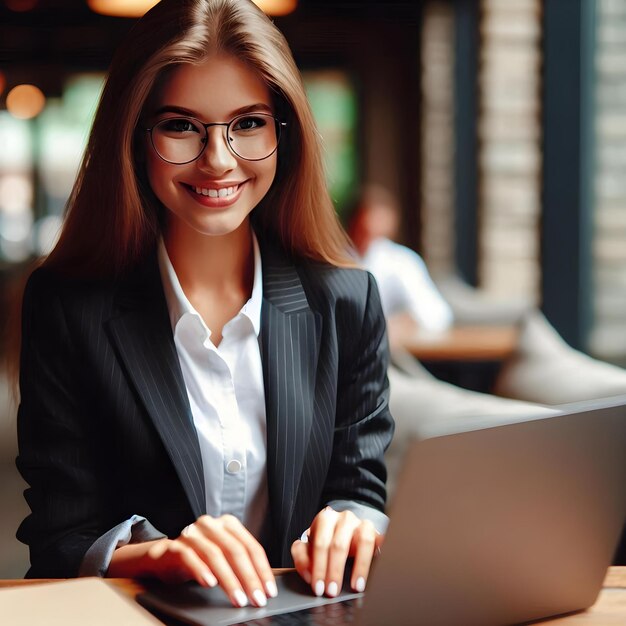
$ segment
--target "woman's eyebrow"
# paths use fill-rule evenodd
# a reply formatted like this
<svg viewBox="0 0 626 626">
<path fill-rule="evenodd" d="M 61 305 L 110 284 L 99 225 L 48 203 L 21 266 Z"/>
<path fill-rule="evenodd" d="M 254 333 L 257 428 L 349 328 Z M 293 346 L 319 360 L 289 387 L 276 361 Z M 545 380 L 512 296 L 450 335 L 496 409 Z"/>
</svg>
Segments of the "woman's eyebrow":
<svg viewBox="0 0 626 626">
<path fill-rule="evenodd" d="M 157 116 L 167 113 L 174 113 L 201 119 L 201 116 L 197 112 L 180 106 L 172 105 L 164 105 L 155 111 L 154 115 Z M 256 104 L 247 105 L 233 111 L 229 114 L 229 118 L 231 119 L 236 116 L 250 112 L 266 112 L 273 115 L 273 109 L 268 104 L 262 103 L 254 103 Z"/>
<path fill-rule="evenodd" d="M 195 112 L 186 108 L 172 105 L 164 105 L 154 112 L 155 117 L 165 113 L 176 113 L 182 115 L 194 117 L 197 116 Z"/>
<path fill-rule="evenodd" d="M 255 104 L 243 107 L 232 112 L 231 115 L 234 117 L 245 113 L 252 112 L 262 112 L 273 113 L 273 109 L 268 105 L 264 103 L 255 103 Z"/>
</svg>

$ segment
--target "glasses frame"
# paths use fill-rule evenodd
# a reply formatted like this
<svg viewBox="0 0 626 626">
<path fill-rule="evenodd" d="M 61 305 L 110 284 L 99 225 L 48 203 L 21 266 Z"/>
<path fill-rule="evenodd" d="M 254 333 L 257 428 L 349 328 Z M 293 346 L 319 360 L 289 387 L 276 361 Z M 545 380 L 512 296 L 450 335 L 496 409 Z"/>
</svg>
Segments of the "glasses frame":
<svg viewBox="0 0 626 626">
<path fill-rule="evenodd" d="M 287 126 L 287 122 L 282 121 L 272 114 L 263 112 L 251 112 L 242 114 L 236 116 L 228 122 L 224 122 L 204 123 L 200 120 L 192 116 L 184 115 L 180 115 L 164 118 L 148 128 L 143 129 L 150 134 L 150 143 L 157 156 L 166 163 L 176 165 L 185 165 L 193 162 L 199 159 L 204 152 L 208 144 L 208 127 L 221 126 L 225 127 L 224 139 L 227 146 L 234 156 L 247 161 L 256 162 L 264 160 L 270 157 L 277 151 L 282 135 L 282 129 Z M 168 120 L 187 119 L 199 123 L 197 124 L 205 129 L 205 138 L 203 147 L 196 157 L 187 161 L 181 162 L 170 161 L 160 154 L 155 144 L 152 131 L 160 124 Z M 276 146 L 267 156 L 255 159 L 250 159 L 241 155 L 233 148 L 229 139 L 229 129 L 233 123 L 242 118 L 255 116 L 261 116 L 273 119 L 275 123 L 277 136 Z"/>
</svg>

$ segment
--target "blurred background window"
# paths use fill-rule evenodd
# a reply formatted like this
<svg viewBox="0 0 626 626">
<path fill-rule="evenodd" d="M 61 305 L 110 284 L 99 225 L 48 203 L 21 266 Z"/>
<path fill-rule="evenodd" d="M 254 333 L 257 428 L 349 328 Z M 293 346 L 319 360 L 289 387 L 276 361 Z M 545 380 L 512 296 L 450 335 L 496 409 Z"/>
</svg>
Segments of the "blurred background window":
<svg viewBox="0 0 626 626">
<path fill-rule="evenodd" d="M 67 80 L 61 98 L 48 98 L 41 113 L 31 119 L 19 119 L 7 111 L 0 111 L 0 184 L 0 257 L 5 262 L 18 262 L 49 252 L 57 238 L 66 201 L 71 191 L 87 138 L 103 83 L 103 74 L 75 75 Z"/>
<path fill-rule="evenodd" d="M 358 171 L 357 148 L 355 140 L 357 125 L 357 101 L 354 87 L 347 73 L 340 70 L 310 70 L 302 72 L 306 90 L 323 143 L 325 169 L 329 190 L 337 211 L 342 214 L 358 183 Z"/>
</svg>

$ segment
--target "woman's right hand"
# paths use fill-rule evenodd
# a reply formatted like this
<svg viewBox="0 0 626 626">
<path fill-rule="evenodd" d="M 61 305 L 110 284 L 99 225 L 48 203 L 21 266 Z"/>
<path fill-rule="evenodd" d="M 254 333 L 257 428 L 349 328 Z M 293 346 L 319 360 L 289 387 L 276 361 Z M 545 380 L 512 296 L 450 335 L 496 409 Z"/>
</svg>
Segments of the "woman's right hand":
<svg viewBox="0 0 626 626">
<path fill-rule="evenodd" d="M 184 582 L 188 580 L 195 580 L 204 587 L 213 587 L 219 584 L 236 607 L 244 607 L 250 602 L 257 607 L 266 606 L 268 596 L 274 598 L 277 594 L 276 582 L 264 550 L 252 534 L 232 514 L 215 518 L 204 514 L 194 523 L 186 527 L 177 539 L 161 539 L 150 542 L 126 545 L 115 550 L 107 573 L 108 577 L 154 577 L 166 582 Z"/>
</svg>

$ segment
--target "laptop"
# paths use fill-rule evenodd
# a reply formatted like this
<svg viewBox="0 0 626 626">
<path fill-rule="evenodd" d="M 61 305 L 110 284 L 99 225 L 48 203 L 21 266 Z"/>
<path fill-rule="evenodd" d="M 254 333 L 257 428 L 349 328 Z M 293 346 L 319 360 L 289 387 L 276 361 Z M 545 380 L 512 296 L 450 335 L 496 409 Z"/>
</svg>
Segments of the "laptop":
<svg viewBox="0 0 626 626">
<path fill-rule="evenodd" d="M 626 395 L 559 407 L 560 413 L 492 427 L 473 427 L 469 418 L 457 423 L 453 434 L 433 433 L 432 437 L 410 442 L 389 513 L 391 521 L 380 557 L 376 559 L 365 594 L 345 593 L 334 599 L 316 598 L 295 574 L 277 577 L 280 597 L 270 600 L 266 608 L 233 609 L 220 589 L 205 589 L 193 584 L 155 589 L 137 598 L 144 606 L 185 623 L 201 625 L 251 624 L 258 626 L 281 624 L 357 624 L 361 626 L 472 625 L 483 626 L 521 623 L 591 607 L 600 590 L 626 518 Z"/>
</svg>

